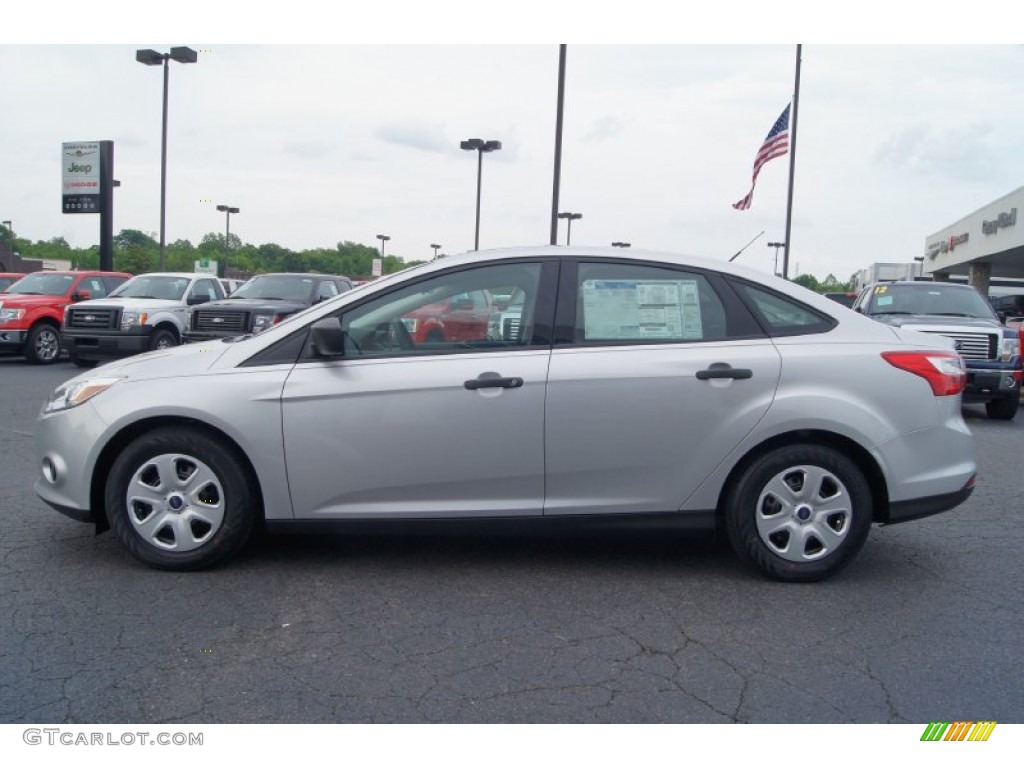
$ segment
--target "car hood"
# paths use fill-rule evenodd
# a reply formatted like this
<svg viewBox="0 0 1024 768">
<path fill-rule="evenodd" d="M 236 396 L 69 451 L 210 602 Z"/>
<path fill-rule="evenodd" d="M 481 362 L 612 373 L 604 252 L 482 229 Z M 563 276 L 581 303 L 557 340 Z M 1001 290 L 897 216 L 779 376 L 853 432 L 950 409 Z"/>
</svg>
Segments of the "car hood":
<svg viewBox="0 0 1024 768">
<path fill-rule="evenodd" d="M 194 309 L 203 310 L 230 311 L 263 312 L 269 314 L 289 314 L 297 312 L 308 307 L 308 304 L 292 300 L 276 300 L 239 298 L 214 301 L 195 306 Z"/>
<path fill-rule="evenodd" d="M 74 307 L 117 307 L 125 309 L 151 309 L 155 307 L 166 307 L 170 308 L 182 306 L 183 302 L 178 300 L 147 298 L 113 297 L 91 300 L 76 303 Z"/>
<path fill-rule="evenodd" d="M 81 374 L 75 378 L 80 380 L 98 377 L 111 376 L 137 381 L 178 377 L 202 373 L 210 369 L 229 347 L 219 340 L 214 342 L 189 344 L 141 354 L 113 361 Z"/>
<path fill-rule="evenodd" d="M 875 314 L 870 316 L 874 320 L 896 327 L 904 327 L 912 329 L 916 326 L 926 326 L 930 327 L 941 326 L 954 326 L 968 330 L 990 331 L 997 330 L 999 326 L 995 321 L 982 318 L 965 317 L 945 315 L 893 315 Z"/>
<path fill-rule="evenodd" d="M 58 296 L 50 295 L 18 294 L 0 294 L 0 306 L 11 308 L 29 308 L 37 306 L 51 306 L 68 302 L 67 296 L 62 295 Z"/>
</svg>

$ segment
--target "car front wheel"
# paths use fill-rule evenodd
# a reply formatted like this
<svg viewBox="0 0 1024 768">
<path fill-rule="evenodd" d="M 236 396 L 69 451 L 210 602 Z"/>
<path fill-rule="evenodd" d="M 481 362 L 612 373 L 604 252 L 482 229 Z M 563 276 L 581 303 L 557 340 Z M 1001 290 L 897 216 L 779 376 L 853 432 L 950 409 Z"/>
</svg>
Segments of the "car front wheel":
<svg viewBox="0 0 1024 768">
<path fill-rule="evenodd" d="M 1016 415 L 1019 409 L 1020 401 L 1020 395 L 1017 393 L 1010 397 L 997 399 L 986 402 L 986 412 L 989 418 L 1000 420 L 1012 420 Z"/>
<path fill-rule="evenodd" d="M 53 326 L 47 323 L 39 323 L 31 329 L 26 340 L 24 352 L 25 356 L 29 362 L 39 365 L 48 365 L 57 361 L 61 353 L 60 332 Z"/>
<path fill-rule="evenodd" d="M 777 580 L 799 582 L 817 581 L 832 576 L 851 561 L 864 544 L 871 526 L 873 511 L 871 491 L 863 472 L 848 458 L 837 450 L 825 446 L 802 444 L 774 449 L 756 459 L 740 475 L 725 499 L 725 520 L 730 542 L 740 558 Z"/>
<path fill-rule="evenodd" d="M 124 449 L 114 462 L 108 477 L 105 493 L 105 503 L 110 525 L 134 557 L 151 566 L 166 570 L 195 570 L 210 567 L 227 560 L 245 544 L 254 529 L 259 505 L 243 461 L 232 444 L 203 431 L 188 426 L 158 429 L 137 438 Z"/>
<path fill-rule="evenodd" d="M 166 329 L 161 328 L 154 331 L 150 339 L 149 350 L 164 350 L 178 345 L 178 340 L 174 333 Z"/>
</svg>

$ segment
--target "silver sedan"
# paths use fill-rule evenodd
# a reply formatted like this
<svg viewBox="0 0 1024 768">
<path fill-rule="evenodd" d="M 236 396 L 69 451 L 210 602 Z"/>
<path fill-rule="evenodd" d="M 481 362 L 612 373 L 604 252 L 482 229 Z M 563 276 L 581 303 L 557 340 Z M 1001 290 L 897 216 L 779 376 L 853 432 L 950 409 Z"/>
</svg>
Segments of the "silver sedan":
<svg viewBox="0 0 1024 768">
<path fill-rule="evenodd" d="M 37 430 L 38 494 L 46 503 L 76 519 L 112 529 L 134 556 L 157 569 L 203 569 L 226 561 L 244 545 L 257 526 L 430 526 L 476 523 L 550 528 L 650 525 L 726 532 L 739 557 L 775 579 L 819 581 L 846 566 L 863 546 L 872 523 L 889 524 L 949 510 L 970 496 L 975 476 L 973 441 L 960 413 L 965 367 L 947 339 L 881 325 L 787 281 L 720 261 L 616 249 L 538 247 L 467 254 L 407 269 L 294 315 L 263 333 L 143 354 L 86 372 L 58 387 L 44 403 Z M 453 297 L 476 292 L 523 297 L 517 321 L 495 335 L 493 313 L 507 310 L 498 299 L 489 311 L 471 307 L 442 312 Z M 449 325 L 443 339 L 416 334 L 423 320 Z"/>
</svg>

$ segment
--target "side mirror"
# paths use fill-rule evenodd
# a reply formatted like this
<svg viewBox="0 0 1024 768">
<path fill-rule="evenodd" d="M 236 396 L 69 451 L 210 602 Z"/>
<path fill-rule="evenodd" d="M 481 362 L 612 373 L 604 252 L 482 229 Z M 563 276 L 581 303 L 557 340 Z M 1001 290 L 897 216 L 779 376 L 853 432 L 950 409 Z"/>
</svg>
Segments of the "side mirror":
<svg viewBox="0 0 1024 768">
<path fill-rule="evenodd" d="M 1001 310 L 996 312 L 1000 324 L 1005 324 L 1007 320 L 1007 313 Z"/>
<path fill-rule="evenodd" d="M 186 301 L 187 305 L 192 306 L 208 302 L 210 298 L 200 295 L 188 297 Z"/>
<path fill-rule="evenodd" d="M 344 356 L 344 334 L 341 328 L 341 317 L 336 317 L 318 320 L 311 328 L 313 349 L 318 356 L 329 358 Z"/>
<path fill-rule="evenodd" d="M 83 289 L 72 294 L 71 299 L 72 302 L 84 301 L 90 299 L 91 295 L 90 291 Z"/>
</svg>

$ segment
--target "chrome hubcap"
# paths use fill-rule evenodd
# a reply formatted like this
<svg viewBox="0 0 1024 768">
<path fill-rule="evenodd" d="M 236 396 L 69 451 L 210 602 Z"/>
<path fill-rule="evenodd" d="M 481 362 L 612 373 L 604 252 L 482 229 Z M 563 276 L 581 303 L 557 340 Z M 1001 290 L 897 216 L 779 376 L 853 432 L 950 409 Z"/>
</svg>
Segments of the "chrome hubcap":
<svg viewBox="0 0 1024 768">
<path fill-rule="evenodd" d="M 130 521 L 134 529 L 147 542 L 163 550 L 181 552 L 193 550 L 209 541 L 220 528 L 224 517 L 225 503 L 222 485 L 214 473 L 207 465 L 193 457 L 181 454 L 162 454 L 151 459 L 137 469 L 128 485 L 126 501 Z"/>
<path fill-rule="evenodd" d="M 35 352 L 40 359 L 47 360 L 55 359 L 59 353 L 59 339 L 56 333 L 50 330 L 44 330 L 37 336 L 35 344 Z"/>
<path fill-rule="evenodd" d="M 777 555 L 791 562 L 805 562 L 817 560 L 833 552 L 845 539 L 849 531 L 853 512 L 850 494 L 838 477 L 825 469 L 813 466 L 795 466 L 780 472 L 767 483 L 759 496 L 756 512 L 756 526 L 762 542 Z"/>
</svg>

